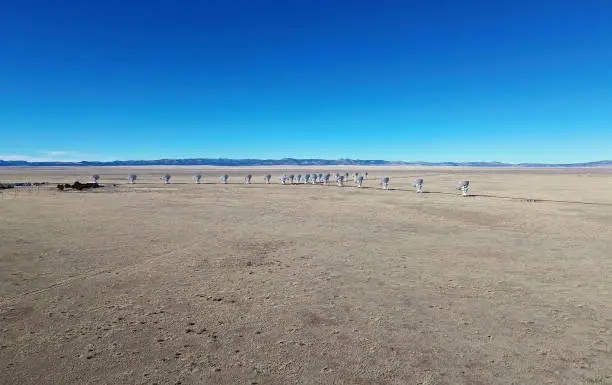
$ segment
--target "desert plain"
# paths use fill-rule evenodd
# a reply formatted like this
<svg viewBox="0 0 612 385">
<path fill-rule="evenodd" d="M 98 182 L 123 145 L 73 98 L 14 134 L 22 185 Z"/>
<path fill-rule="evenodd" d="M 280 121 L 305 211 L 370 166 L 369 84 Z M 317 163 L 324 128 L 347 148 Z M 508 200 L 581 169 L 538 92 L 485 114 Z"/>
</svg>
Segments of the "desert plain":
<svg viewBox="0 0 612 385">
<path fill-rule="evenodd" d="M 0 202 L 0 384 L 434 384 L 471 385 L 612 384 L 612 169 L 525 169 L 362 167 L 287 168 L 133 167 L 0 168 L 0 182 L 46 182 L 50 185 L 3 190 Z M 280 185 L 280 173 L 295 173 L 368 171 L 365 188 L 312 185 Z M 96 172 L 105 188 L 89 191 L 58 191 L 54 184 L 88 180 Z M 471 180 L 470 196 L 464 197 L 453 187 L 461 179 Z M 424 177 L 424 194 L 416 194 L 411 187 L 413 177 Z M 390 176 L 390 191 L 381 190 L 377 179 Z M 218 184 L 218 176 L 229 173 L 231 184 Z M 173 182 L 165 186 L 158 178 L 170 172 Z M 137 173 L 137 184 L 128 184 L 125 177 Z M 203 184 L 195 184 L 191 176 L 201 172 Z M 253 185 L 243 184 L 245 174 L 253 174 Z M 269 186 L 262 182 L 266 173 L 274 175 Z"/>
</svg>

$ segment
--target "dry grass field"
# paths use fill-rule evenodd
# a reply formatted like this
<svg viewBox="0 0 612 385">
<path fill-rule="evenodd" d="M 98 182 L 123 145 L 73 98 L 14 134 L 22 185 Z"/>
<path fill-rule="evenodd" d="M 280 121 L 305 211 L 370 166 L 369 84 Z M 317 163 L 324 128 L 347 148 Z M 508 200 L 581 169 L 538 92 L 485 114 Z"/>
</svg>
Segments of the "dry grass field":
<svg viewBox="0 0 612 385">
<path fill-rule="evenodd" d="M 0 181 L 73 182 L 99 172 L 102 182 L 120 185 L 88 192 L 58 191 L 52 186 L 4 191 L 0 206 L 0 384 L 449 384 L 479 385 L 612 384 L 612 169 L 535 170 L 444 168 L 370 168 L 365 188 L 309 185 L 281 186 L 278 169 L 136 168 L 108 168 L 1 168 Z M 453 187 L 459 179 L 471 179 L 471 197 L 462 197 Z M 414 176 L 425 178 L 424 194 L 414 194 L 410 185 Z M 378 176 L 390 175 L 390 192 L 379 189 Z M 232 185 L 217 184 L 219 174 L 232 174 Z M 172 173 L 172 184 L 163 185 L 158 177 L 164 172 Z M 126 176 L 133 172 L 140 176 L 136 185 L 126 185 Z M 255 184 L 243 185 L 242 176 L 252 172 Z M 196 171 L 205 175 L 199 186 L 190 179 Z M 263 174 L 273 174 L 273 185 L 263 185 Z M 337 168 L 349 172 L 360 169 Z"/>
</svg>

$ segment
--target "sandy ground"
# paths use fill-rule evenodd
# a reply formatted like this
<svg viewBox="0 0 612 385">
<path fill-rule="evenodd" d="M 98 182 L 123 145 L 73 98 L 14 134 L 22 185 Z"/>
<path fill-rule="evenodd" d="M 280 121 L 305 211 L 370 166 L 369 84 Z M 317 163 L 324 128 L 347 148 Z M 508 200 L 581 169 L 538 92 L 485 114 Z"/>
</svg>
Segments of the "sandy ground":
<svg viewBox="0 0 612 385">
<path fill-rule="evenodd" d="M 102 182 L 120 185 L 91 192 L 60 192 L 51 187 L 5 190 L 0 201 L 0 384 L 306 384 L 612 384 L 612 170 L 508 170 L 429 168 L 371 168 L 365 188 L 278 184 L 279 169 L 117 168 L 0 168 L 0 181 L 72 182 L 98 172 Z M 454 187 L 456 181 L 467 178 L 472 181 L 471 197 L 461 197 Z M 409 185 L 415 175 L 425 178 L 425 194 L 415 194 Z M 382 191 L 375 180 L 383 174 L 391 177 L 390 191 Z M 216 184 L 219 174 L 232 174 L 232 185 Z M 124 178 L 132 171 L 140 176 L 137 185 L 127 185 Z M 164 171 L 173 174 L 172 184 L 164 186 L 158 178 Z M 206 183 L 197 186 L 190 178 L 198 170 Z M 256 185 L 241 184 L 246 173 L 253 173 Z M 268 169 L 274 176 L 272 186 L 261 183 Z"/>
</svg>

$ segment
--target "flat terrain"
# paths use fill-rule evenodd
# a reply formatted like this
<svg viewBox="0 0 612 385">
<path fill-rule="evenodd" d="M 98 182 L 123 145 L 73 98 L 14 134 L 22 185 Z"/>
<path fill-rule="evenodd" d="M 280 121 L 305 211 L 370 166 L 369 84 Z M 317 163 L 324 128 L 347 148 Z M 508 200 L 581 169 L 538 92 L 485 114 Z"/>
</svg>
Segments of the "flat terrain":
<svg viewBox="0 0 612 385">
<path fill-rule="evenodd" d="M 102 183 L 120 184 L 90 192 L 58 191 L 52 187 L 6 190 L 0 203 L 0 384 L 471 384 L 612 384 L 612 169 L 535 170 L 444 168 L 370 168 L 366 188 L 303 185 L 281 186 L 278 179 L 281 169 L 127 168 L 110 168 L 0 168 L 0 181 L 73 182 L 99 172 Z M 471 197 L 461 197 L 453 186 L 460 179 L 472 180 Z M 424 177 L 426 194 L 415 194 L 409 184 L 414 176 Z M 390 175 L 392 191 L 380 190 L 377 178 Z M 158 178 L 164 171 L 173 174 L 172 184 L 164 186 Z M 219 174 L 230 173 L 232 185 L 217 184 Z M 256 185 L 243 185 L 241 177 L 252 172 Z M 126 185 L 127 174 L 138 173 L 138 184 Z M 199 171 L 205 183 L 197 186 L 190 177 Z M 263 174 L 273 173 L 273 185 L 263 185 Z M 360 171 L 349 168 L 326 168 L 330 171 Z"/>
</svg>

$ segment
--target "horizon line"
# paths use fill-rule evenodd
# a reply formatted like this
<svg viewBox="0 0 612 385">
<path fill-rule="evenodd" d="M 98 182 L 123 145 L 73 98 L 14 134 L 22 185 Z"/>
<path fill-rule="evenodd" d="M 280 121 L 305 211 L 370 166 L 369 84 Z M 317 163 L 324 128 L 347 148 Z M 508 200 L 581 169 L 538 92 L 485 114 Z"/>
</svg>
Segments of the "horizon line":
<svg viewBox="0 0 612 385">
<path fill-rule="evenodd" d="M 373 166 L 405 165 L 424 166 L 441 166 L 512 167 L 538 166 L 547 167 L 581 167 L 608 165 L 612 166 L 612 160 L 604 160 L 577 162 L 561 163 L 533 162 L 522 162 L 518 163 L 495 161 L 403 161 L 397 160 L 393 161 L 378 159 L 356 159 L 344 158 L 334 159 L 312 158 L 295 158 L 287 157 L 276 159 L 248 158 L 220 158 L 174 158 L 117 160 L 107 161 L 85 160 L 74 161 L 64 160 L 18 160 L 14 159 L 8 160 L 0 159 L 0 166 L 120 166 L 143 166 L 150 165 L 169 166 L 173 165 L 180 166 L 298 166 L 352 165 Z"/>
</svg>

